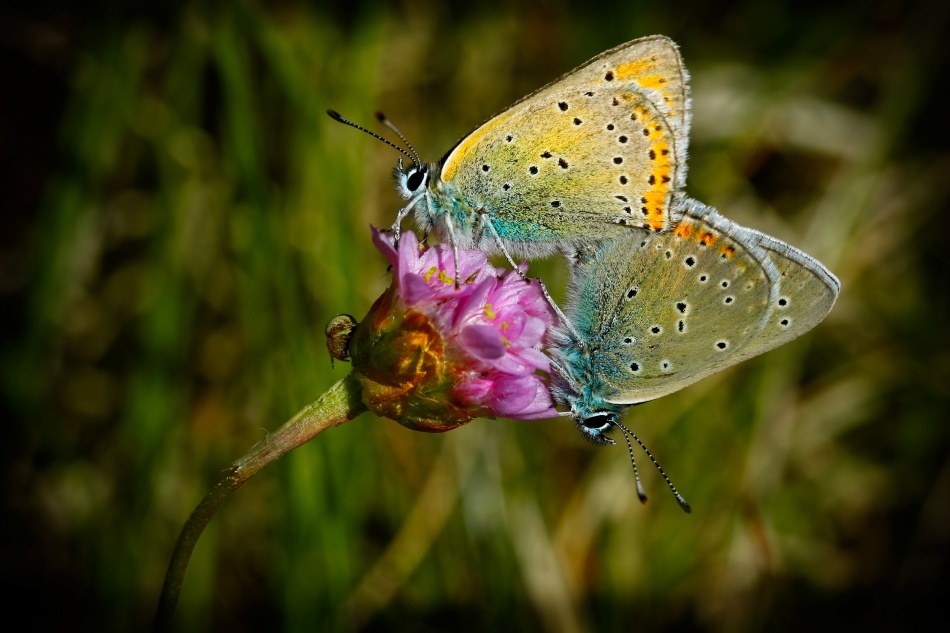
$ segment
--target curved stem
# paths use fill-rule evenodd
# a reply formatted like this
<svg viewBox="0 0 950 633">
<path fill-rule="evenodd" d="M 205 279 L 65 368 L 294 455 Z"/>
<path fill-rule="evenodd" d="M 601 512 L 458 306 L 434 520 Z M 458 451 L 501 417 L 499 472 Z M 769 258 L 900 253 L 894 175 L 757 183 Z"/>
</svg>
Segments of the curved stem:
<svg viewBox="0 0 950 633">
<path fill-rule="evenodd" d="M 339 381 L 317 400 L 305 407 L 286 423 L 257 444 L 246 454 L 231 465 L 222 479 L 213 487 L 190 515 L 179 536 L 165 578 L 153 626 L 155 632 L 169 630 L 189 561 L 198 539 L 211 518 L 228 497 L 264 467 L 293 449 L 305 443 L 327 428 L 339 425 L 356 417 L 366 409 L 360 398 L 361 392 L 359 384 L 351 375 Z"/>
</svg>

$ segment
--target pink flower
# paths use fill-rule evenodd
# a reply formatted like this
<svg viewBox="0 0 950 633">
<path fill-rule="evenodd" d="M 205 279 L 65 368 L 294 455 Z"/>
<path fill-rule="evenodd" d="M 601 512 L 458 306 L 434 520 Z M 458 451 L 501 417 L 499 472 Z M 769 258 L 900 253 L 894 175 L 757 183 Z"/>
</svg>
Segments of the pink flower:
<svg viewBox="0 0 950 633">
<path fill-rule="evenodd" d="M 516 271 L 495 269 L 481 251 L 459 251 L 458 288 L 450 245 L 421 246 L 413 232 L 403 234 L 397 250 L 388 234 L 373 228 L 373 241 L 392 266 L 393 284 L 376 302 L 365 319 L 354 330 L 348 348 L 356 376 L 363 388 L 363 400 L 371 410 L 418 430 L 441 433 L 478 417 L 504 417 L 529 421 L 557 416 L 543 373 L 549 370 L 549 360 L 540 350 L 544 334 L 556 319 L 537 282 L 525 282 Z"/>
</svg>

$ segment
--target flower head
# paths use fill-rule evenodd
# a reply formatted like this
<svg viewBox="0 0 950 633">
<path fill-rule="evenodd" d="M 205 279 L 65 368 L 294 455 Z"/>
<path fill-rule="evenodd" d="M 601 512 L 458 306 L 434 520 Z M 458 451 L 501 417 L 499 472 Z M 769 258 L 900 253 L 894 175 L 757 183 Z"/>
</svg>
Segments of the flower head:
<svg viewBox="0 0 950 633">
<path fill-rule="evenodd" d="M 373 229 L 373 241 L 392 266 L 393 283 L 372 307 L 368 315 L 355 329 L 348 348 L 354 367 L 354 374 L 363 387 L 363 400 L 370 409 L 414 429 L 433 432 L 447 431 L 478 417 L 503 417 L 525 420 L 542 419 L 558 415 L 541 372 L 549 371 L 549 360 L 540 350 L 545 332 L 556 320 L 537 282 L 525 282 L 517 271 L 494 269 L 481 251 L 459 251 L 458 284 L 451 246 L 442 244 L 431 247 L 420 245 L 414 233 L 404 233 L 396 249 L 389 234 Z"/>
</svg>

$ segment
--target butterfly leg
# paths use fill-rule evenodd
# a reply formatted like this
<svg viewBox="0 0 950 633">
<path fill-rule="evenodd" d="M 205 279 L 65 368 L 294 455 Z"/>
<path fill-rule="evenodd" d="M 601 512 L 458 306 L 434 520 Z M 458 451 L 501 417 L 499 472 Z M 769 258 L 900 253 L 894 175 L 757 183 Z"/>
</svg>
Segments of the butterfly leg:
<svg viewBox="0 0 950 633">
<path fill-rule="evenodd" d="M 491 220 L 487 211 L 480 210 L 481 225 L 487 228 L 494 238 L 497 247 L 504 255 L 509 264 L 521 277 L 525 282 L 530 283 L 531 281 L 514 261 L 507 249 L 505 247 L 497 230 Z M 569 320 L 553 299 L 548 292 L 544 283 L 538 278 L 541 290 L 545 298 L 560 320 L 573 336 L 578 343 L 582 345 L 583 341 Z M 480 230 L 485 230 L 480 227 Z"/>
<path fill-rule="evenodd" d="M 391 227 L 391 231 L 393 232 L 394 240 L 394 246 L 398 248 L 401 230 L 401 224 L 405 218 L 412 210 L 422 197 L 417 195 L 415 198 L 411 199 L 407 205 L 401 208 L 394 223 Z"/>
<path fill-rule="evenodd" d="M 459 290 L 460 284 L 460 278 L 458 248 L 453 224 L 450 216 L 446 213 L 445 220 L 449 241 L 452 247 L 454 268 L 455 288 Z"/>
<path fill-rule="evenodd" d="M 472 238 L 472 243 L 473 247 L 477 248 L 481 241 L 484 235 L 485 221 L 480 221 L 477 226 Z"/>
</svg>

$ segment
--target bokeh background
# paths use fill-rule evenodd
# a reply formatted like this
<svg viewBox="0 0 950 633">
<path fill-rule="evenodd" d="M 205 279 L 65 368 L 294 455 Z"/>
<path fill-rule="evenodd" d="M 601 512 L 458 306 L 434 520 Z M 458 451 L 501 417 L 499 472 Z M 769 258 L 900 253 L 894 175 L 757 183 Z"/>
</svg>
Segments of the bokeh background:
<svg viewBox="0 0 950 633">
<path fill-rule="evenodd" d="M 388 281 L 384 261 L 370 246 L 368 224 L 389 225 L 398 206 L 389 176 L 398 154 L 323 114 L 330 107 L 376 128 L 372 113 L 381 108 L 431 161 L 493 112 L 610 46 L 647 34 L 666 33 L 678 42 L 693 78 L 694 120 L 687 190 L 730 217 L 798 245 L 827 264 L 844 283 L 840 300 L 828 319 L 806 337 L 668 397 L 633 409 L 625 420 L 647 443 L 695 509 L 685 516 L 653 469 L 641 467 L 652 503 L 637 503 L 626 449 L 588 446 L 568 421 L 480 421 L 442 436 L 418 434 L 368 414 L 324 434 L 261 473 L 223 506 L 199 544 L 185 583 L 177 621 L 181 630 L 392 631 L 912 631 L 946 606 L 950 593 L 950 409 L 948 232 L 950 148 L 944 92 L 948 83 L 947 2 L 652 2 L 512 1 L 456 7 L 434 1 L 305 3 L 240 0 L 186 4 L 34 3 L 0 8 L 0 210 L 0 318 L 2 322 L 2 598 L 9 614 L 27 613 L 33 629 L 139 631 L 149 624 L 171 549 L 183 520 L 229 463 L 348 372 L 326 354 L 323 325 L 340 311 L 361 317 Z M 555 260 L 531 268 L 562 293 L 565 268 Z"/>
</svg>

